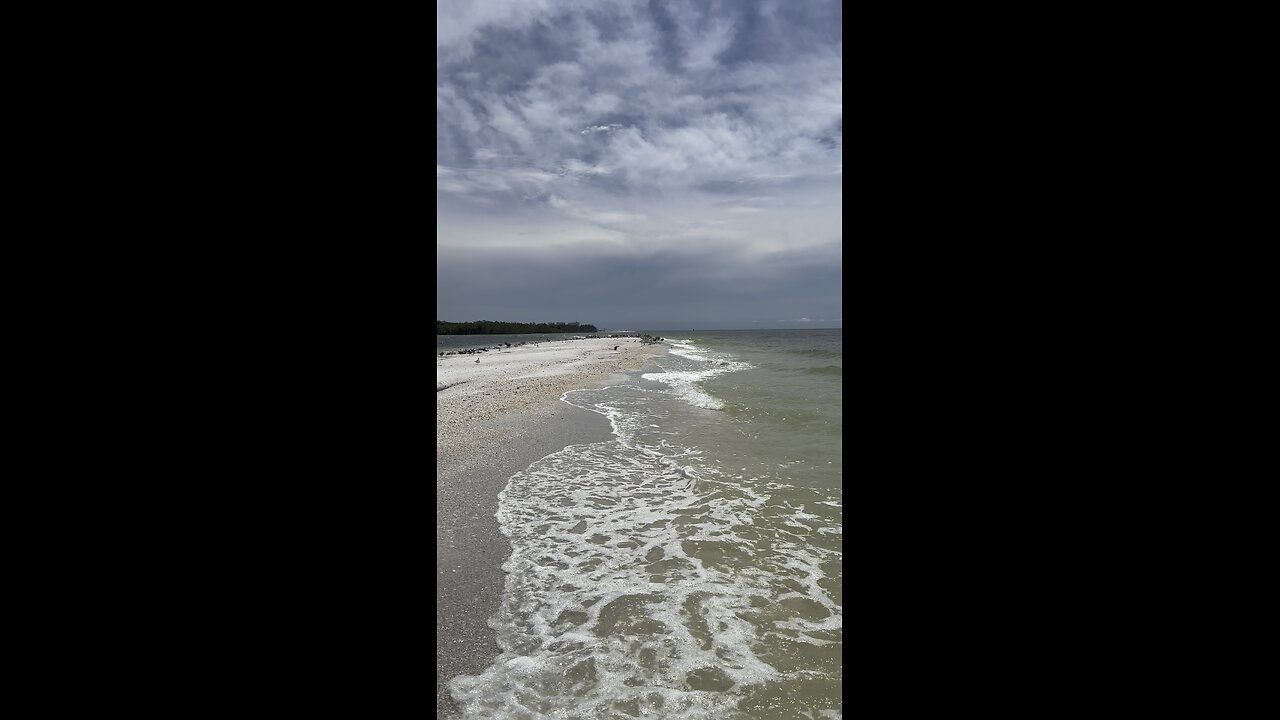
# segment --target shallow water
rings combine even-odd
[[[500,498],[497,518],[512,547],[500,612],[490,621],[503,654],[481,676],[456,678],[450,686],[466,717],[505,718],[806,718],[841,715],[842,579],[842,332],[821,331],[734,331],[691,333],[670,342],[670,351],[617,386],[566,393],[564,401],[608,416],[616,436],[611,441],[566,447],[512,477]]]

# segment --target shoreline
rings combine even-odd
[[[449,693],[448,681],[459,674],[481,674],[500,653],[488,621],[499,609],[506,576],[501,567],[510,555],[510,547],[495,518],[499,495],[510,477],[540,459],[571,444],[606,441],[614,436],[606,417],[559,401],[565,391],[614,383],[620,374],[639,370],[650,357],[665,354],[666,345],[645,345],[635,338],[598,338],[544,343],[482,354],[477,364],[473,355],[437,357],[437,717],[456,717],[460,714]]]

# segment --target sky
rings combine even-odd
[[[440,0],[437,4],[436,109],[437,319],[446,321],[579,322],[610,329],[701,329],[842,327],[842,15],[839,0],[678,0]]]

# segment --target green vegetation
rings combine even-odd
[[[521,323],[486,321],[479,321],[460,323],[447,322],[437,320],[437,335],[513,334],[560,333],[598,333],[596,326],[588,324],[582,325],[576,322],[568,323]]]

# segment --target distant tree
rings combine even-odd
[[[562,322],[550,323],[517,323],[481,320],[463,323],[456,323],[437,320],[437,335],[507,334],[568,333],[593,333],[599,331],[593,324],[582,325],[577,322],[567,323]]]

